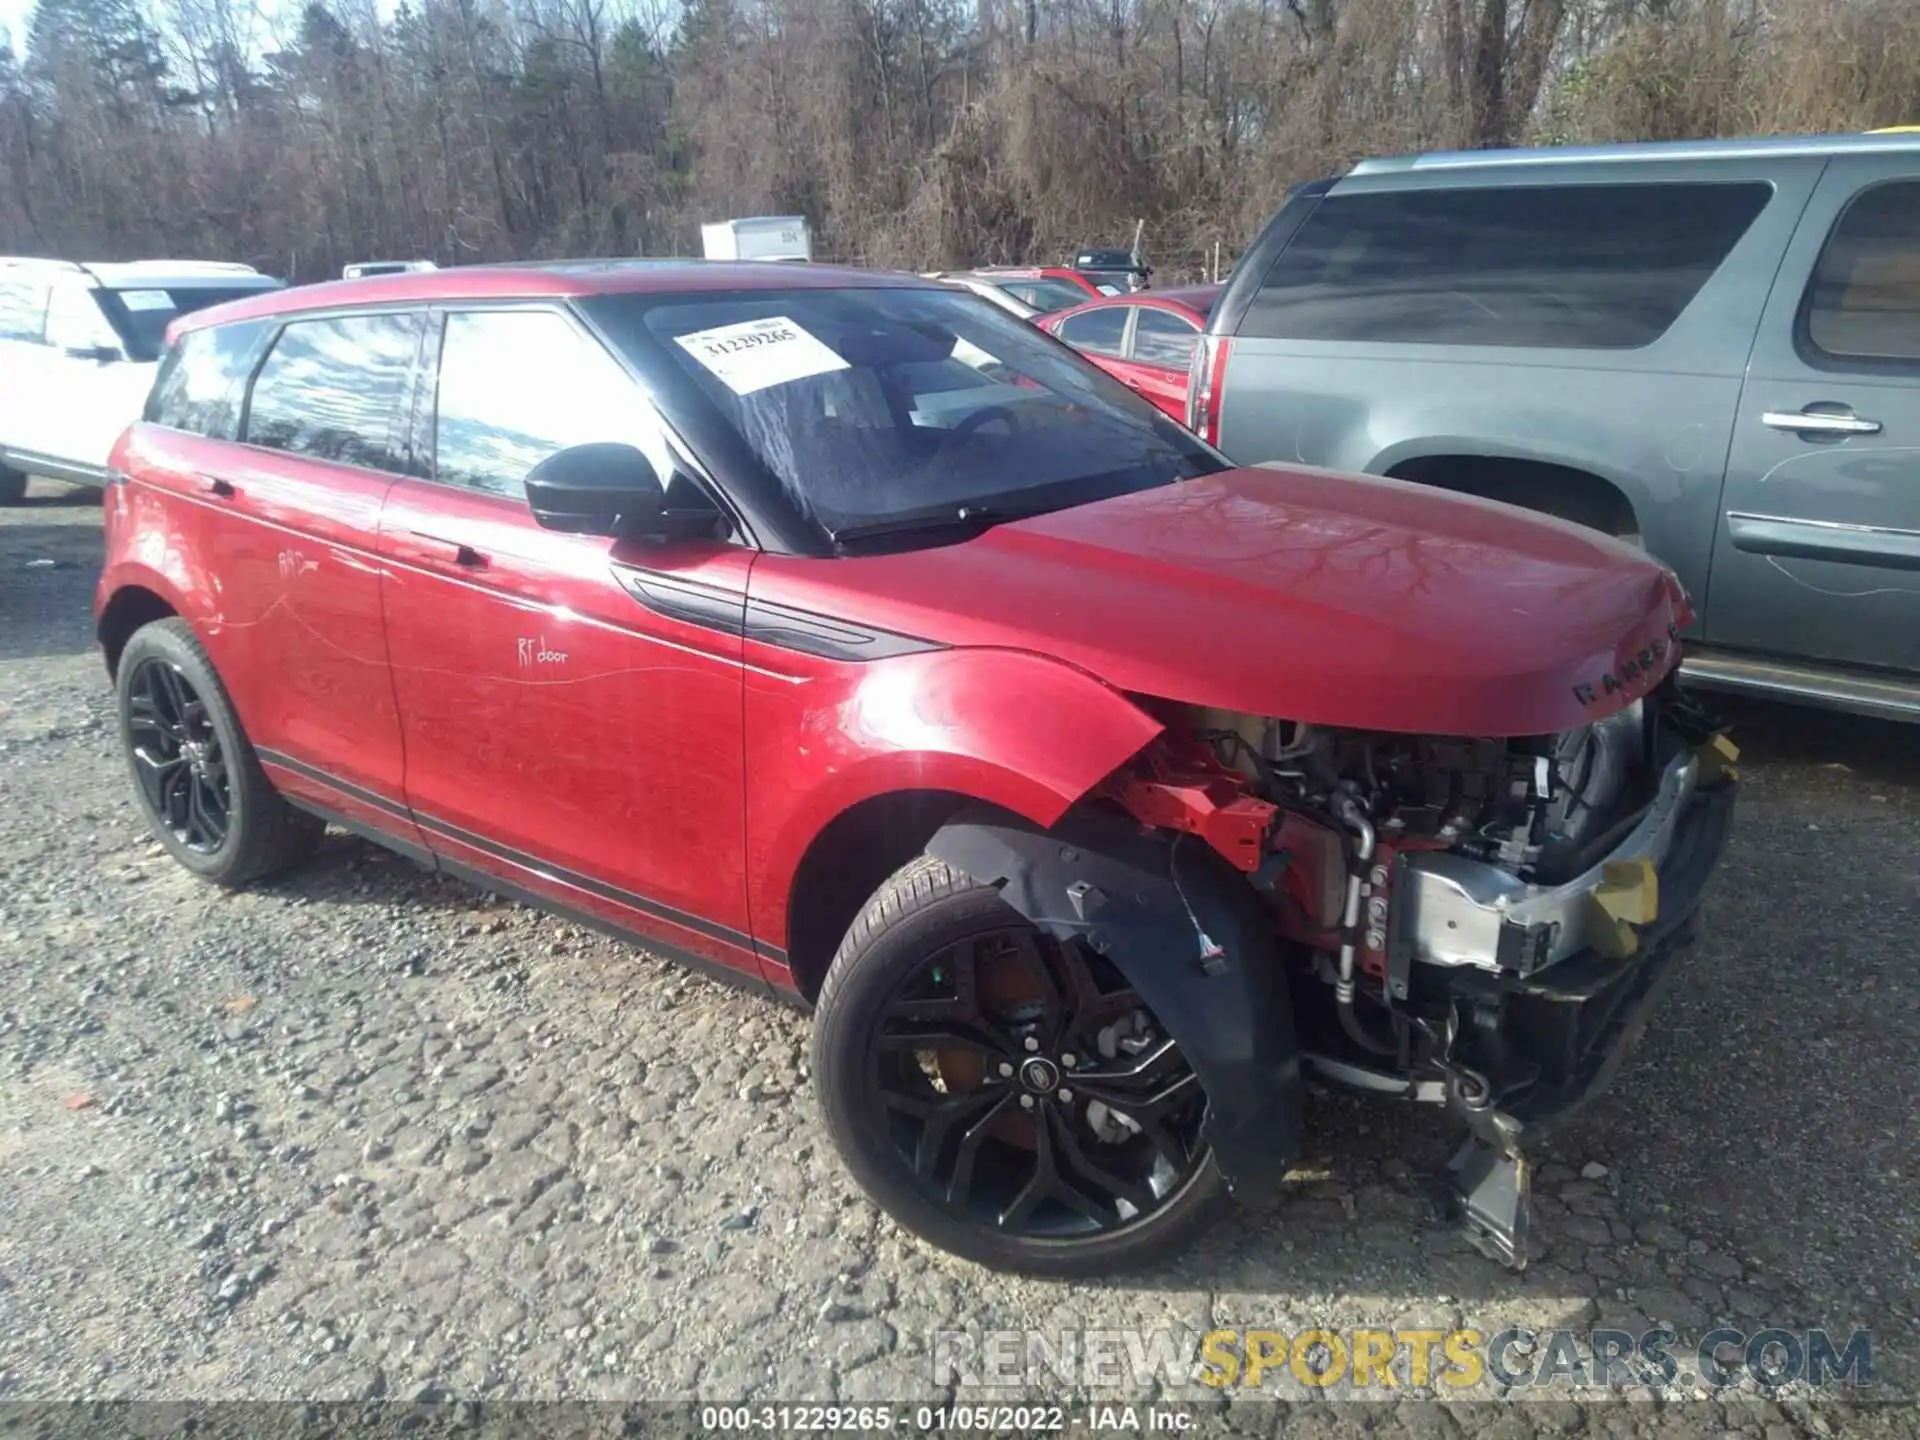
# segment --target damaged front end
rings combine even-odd
[[[984,815],[960,815],[929,847],[949,863],[990,882],[1042,929],[1094,943],[1150,1001],[1207,1089],[1207,1139],[1236,1194],[1269,1199],[1298,1152],[1303,1069],[1336,1086],[1444,1105],[1467,1129],[1467,1138],[1442,1177],[1446,1198],[1477,1247],[1515,1269],[1526,1264],[1529,1178],[1536,1145],[1606,1084],[1637,1037],[1694,928],[1697,908],[1728,837],[1735,777],[1733,746],[1669,679],[1641,700],[1586,728],[1555,737],[1468,739],[1330,730],[1273,719],[1154,703],[1166,732],[1063,825],[1042,833]]]

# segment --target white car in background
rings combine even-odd
[[[92,264],[31,258],[0,258],[0,505],[19,501],[31,474],[95,487],[106,483],[108,457],[121,432],[141,414],[156,373],[167,325],[176,315],[265,290],[283,288],[283,282],[241,264],[176,260]]]
[[[1007,293],[1003,288],[978,277],[961,272],[922,272],[922,278],[938,280],[943,283],[978,295],[1018,318],[1031,321],[1043,312]]]

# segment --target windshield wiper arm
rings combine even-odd
[[[912,516],[858,522],[830,530],[829,535],[836,547],[850,543],[904,536],[955,532],[977,533],[996,524],[1022,517],[1020,512],[975,505],[962,505],[950,510]]]

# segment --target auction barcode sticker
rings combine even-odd
[[[848,368],[846,360],[789,317],[776,316],[733,324],[675,337],[694,358],[737,394],[746,395],[769,387]]]

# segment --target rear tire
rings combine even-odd
[[[818,1003],[812,1050],[814,1082],[828,1129],[852,1175],[896,1222],[941,1249],[995,1269],[1054,1276],[1099,1275],[1162,1260],[1214,1218],[1225,1196],[1217,1164],[1197,1133],[1206,1100],[1190,1068],[1125,982],[1089,952],[1051,942],[988,887],[927,856],[903,866],[870,900],[839,947]]]
[[[5,466],[0,466],[0,505],[11,505],[19,503],[25,496],[28,478],[24,473]]]
[[[287,804],[268,780],[207,654],[184,620],[170,618],[143,625],[128,640],[117,663],[116,688],[121,735],[139,805],[157,839],[188,871],[215,883],[234,888],[293,865],[311,854],[324,834],[324,822]]]

